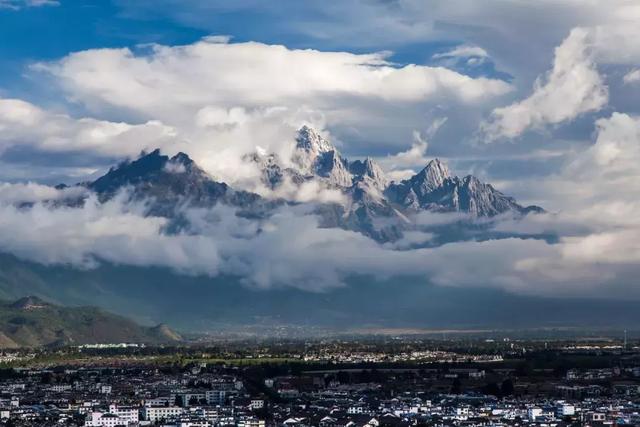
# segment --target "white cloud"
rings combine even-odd
[[[640,82],[640,69],[635,69],[626,74],[623,78],[624,83],[627,84],[635,83]]]
[[[309,124],[319,130],[326,130],[326,126],[365,130],[374,135],[384,121],[398,123],[415,119],[407,117],[407,110],[417,110],[431,104],[463,105],[470,108],[509,91],[512,86],[500,80],[470,77],[445,68],[415,65],[397,66],[387,60],[388,53],[359,54],[296,49],[253,42],[232,43],[228,37],[210,37],[186,46],[147,46],[136,52],[129,49],[94,49],[70,54],[58,61],[37,64],[33,68],[49,76],[52,84],[63,89],[70,101],[80,103],[95,117],[125,117],[137,124],[119,123],[96,119],[73,119],[28,106],[49,121],[60,123],[55,130],[46,132],[28,127],[28,123],[14,119],[10,129],[17,134],[25,134],[33,140],[43,140],[31,144],[45,151],[77,149],[100,154],[118,153],[129,157],[144,148],[162,147],[167,154],[185,151],[215,178],[238,187],[251,188],[257,175],[255,168],[242,161],[243,156],[261,147],[285,160],[290,158],[296,130],[303,124]],[[12,145],[25,139],[11,137]]]
[[[603,77],[598,70],[599,65],[607,64],[611,65],[640,64],[640,49],[634,41],[640,36],[640,28],[635,24],[620,22],[615,25],[603,25],[585,28],[574,28],[566,39],[556,48],[553,69],[536,81],[532,94],[525,99],[507,106],[494,109],[489,121],[482,124],[481,128],[489,142],[497,139],[518,137],[529,129],[540,130],[548,126],[570,121],[585,113],[598,111],[607,105],[609,99],[608,88]]]
[[[448,51],[440,53],[433,55],[433,59],[454,58],[466,58],[470,57],[487,58],[489,57],[488,52],[484,49],[478,46],[460,45]]]
[[[544,78],[537,81],[531,96],[508,106],[494,109],[491,120],[481,126],[489,141],[501,138],[514,138],[531,128],[540,129],[549,124],[556,124],[573,119],[582,113],[600,110],[608,102],[608,90],[596,68],[593,58],[588,50],[589,31],[584,29],[574,29],[569,36],[556,50],[553,69]]]
[[[176,142],[177,136],[174,129],[152,120],[142,124],[136,125],[85,118],[76,119],[64,114],[58,114],[47,111],[27,102],[16,99],[0,99],[0,153],[12,147],[31,147],[44,152],[68,152],[79,151],[88,154],[107,156],[134,156],[144,149],[150,149]]]
[[[142,216],[142,206],[123,206],[124,199],[119,199],[103,204],[98,203],[95,198],[89,198],[82,208],[53,207],[39,202],[29,209],[16,207],[12,204],[0,204],[0,229],[4,250],[9,251],[17,256],[47,265],[60,264],[72,265],[79,268],[93,268],[101,261],[138,266],[167,266],[184,273],[204,272],[215,275],[218,265],[216,246],[213,241],[202,237],[181,235],[169,236],[162,234],[162,228],[166,223],[166,219]]]
[[[447,117],[441,117],[433,121],[424,133],[418,130],[413,130],[413,141],[411,146],[408,150],[384,157],[379,159],[381,166],[389,172],[392,179],[397,179],[409,176],[414,173],[413,169],[407,169],[409,168],[424,167],[430,160],[426,155],[429,145],[428,140],[432,138],[447,121]]]
[[[322,105],[328,98],[343,97],[372,97],[388,101],[414,102],[442,96],[454,97],[463,102],[474,102],[486,97],[502,95],[511,89],[504,81],[481,78],[475,79],[444,68],[411,65],[396,67],[386,61],[386,53],[359,54],[289,49],[283,46],[252,42],[240,43],[226,43],[222,40],[205,39],[193,44],[184,46],[168,46],[154,45],[149,54],[136,54],[128,49],[97,49],[74,53],[54,63],[40,64],[36,67],[53,75],[74,100],[91,106],[108,105],[122,108],[165,121],[194,113],[207,105],[214,105],[218,108],[242,107],[271,107],[275,105],[309,104]]]
[[[0,0],[0,9],[6,8],[7,9],[18,10],[24,7],[31,7],[54,6],[59,6],[60,2],[56,0]]]
[[[14,184],[6,183],[0,183],[0,204],[9,204],[36,203],[50,201],[54,201],[84,196],[88,192],[82,187],[70,187],[62,189],[57,189],[53,187],[30,182],[27,183],[18,183]]]

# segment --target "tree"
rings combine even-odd
[[[457,376],[453,381],[451,391],[454,394],[460,394],[462,391],[462,384],[459,378]]]
[[[510,396],[514,394],[514,386],[513,382],[509,377],[502,382],[501,388],[501,392],[502,396]]]
[[[487,395],[492,395],[498,397],[500,396],[501,392],[500,388],[499,388],[497,384],[498,383],[493,382],[486,384],[483,388],[483,393]]]

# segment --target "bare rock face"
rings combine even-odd
[[[390,239],[400,235],[407,222],[407,216],[420,211],[459,212],[467,214],[470,218],[489,217],[507,213],[523,215],[533,212],[544,212],[536,206],[523,207],[513,199],[471,175],[462,178],[452,175],[446,163],[436,158],[432,160],[420,171],[410,178],[397,183],[390,181],[380,166],[372,158],[348,162],[332,144],[311,128],[304,126],[298,132],[291,162],[294,166],[286,168],[277,156],[270,154],[256,154],[248,156],[249,160],[256,163],[261,171],[263,183],[273,189],[281,185],[285,178],[296,184],[315,179],[328,187],[341,190],[346,197],[347,204],[330,209],[324,208],[319,210],[325,224],[359,231],[380,240]]]
[[[311,128],[307,126],[303,126],[298,132],[296,139],[296,145],[292,160],[294,164],[298,167],[301,172],[309,174],[314,174],[317,169],[317,165],[322,159],[323,155],[333,152],[337,152],[336,148],[328,141]]]
[[[224,183],[216,181],[203,170],[186,154],[180,153],[170,158],[156,150],[148,154],[144,153],[137,160],[124,162],[116,167],[110,169],[108,173],[86,186],[99,195],[100,200],[105,201],[115,196],[119,191],[128,190],[132,199],[149,201],[149,214],[168,217],[174,217],[179,206],[208,207],[221,203],[241,209],[246,216],[262,215],[273,202],[266,202],[256,194],[244,191],[236,191]]]
[[[393,183],[387,189],[385,194],[392,203],[414,210],[425,210],[466,213],[473,217],[489,217],[509,212],[520,214],[525,214],[529,212],[541,212],[541,208],[534,206],[524,207],[520,205],[511,197],[506,196],[489,184],[481,182],[478,178],[471,175],[461,178],[451,175],[447,165],[435,158],[420,172],[412,177],[397,184]]]
[[[371,158],[367,158],[363,161],[357,160],[350,163],[349,168],[354,177],[353,180],[357,182],[365,181],[372,187],[380,191],[384,191],[389,184],[389,181],[380,166]]]
[[[348,169],[348,162],[342,158],[339,152],[330,142],[325,139],[314,130],[304,125],[298,132],[296,139],[296,146],[292,157],[292,161],[302,175],[319,178],[330,186],[337,187],[349,187],[352,183],[352,176]]]
[[[423,169],[407,180],[392,183],[379,165],[371,158],[351,162],[341,156],[334,146],[311,128],[305,126],[298,131],[292,157],[289,162],[283,162],[276,154],[257,152],[245,156],[244,160],[255,164],[260,172],[260,178],[265,186],[275,190],[285,182],[298,186],[313,179],[329,189],[341,191],[344,197],[342,202],[313,203],[312,209],[319,216],[322,226],[343,228],[359,232],[379,241],[389,241],[402,237],[402,232],[416,226],[410,220],[413,214],[425,211],[466,213],[470,218],[489,217],[509,213],[516,215],[543,212],[541,208],[534,206],[524,207],[489,184],[469,175],[462,178],[452,175],[446,163],[436,159],[430,161]],[[282,204],[299,204],[294,200],[264,198],[257,194],[232,188],[225,183],[216,181],[184,153],[169,157],[156,150],[141,155],[138,159],[121,163],[93,182],[78,185],[98,195],[98,199],[104,202],[123,192],[134,201],[145,201],[149,215],[162,216],[170,219],[167,232],[183,230],[189,224],[183,213],[185,207],[206,208],[221,204],[233,207],[237,215],[252,219],[268,218]],[[66,202],[68,206],[76,206],[83,202],[75,199]]]

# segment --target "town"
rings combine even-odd
[[[206,427],[221,426],[260,427],[274,426],[299,427],[503,426],[628,425],[640,424],[640,348],[633,343],[610,340],[584,342],[501,340],[424,340],[408,338],[361,341],[345,340],[227,343],[216,346],[154,347],[119,344],[5,352],[0,360],[0,424],[7,426],[139,426]]]

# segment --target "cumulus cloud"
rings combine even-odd
[[[17,99],[0,99],[0,153],[10,148],[22,148],[29,147],[46,152],[68,152],[79,151],[83,153],[110,157],[117,156],[136,156],[141,150],[164,146],[178,138],[175,129],[153,120],[137,125],[86,118],[75,119],[67,115],[47,111],[25,101]]]
[[[486,97],[502,95],[511,89],[504,81],[484,78],[472,78],[444,68],[415,65],[396,67],[386,60],[388,53],[355,54],[344,52],[325,52],[311,49],[301,50],[253,42],[233,43],[206,38],[191,45],[179,46],[153,45],[149,53],[135,53],[128,49],[97,49],[74,53],[56,62],[39,64],[37,68],[53,75],[74,100],[90,105],[109,105],[128,109],[149,117],[164,119],[189,115],[207,105],[227,108],[240,105],[247,107],[270,107],[277,103],[288,106],[292,103],[317,104],[336,96],[370,97],[388,101],[419,101],[440,96],[454,97],[464,102],[474,102]]]
[[[227,37],[207,37],[192,44],[181,46],[152,45],[133,49],[94,49],[70,54],[60,60],[35,64],[32,69],[49,78],[52,85],[63,90],[69,101],[83,106],[84,117],[78,118],[46,111],[23,101],[6,99],[0,114],[0,125],[8,132],[0,138],[0,147],[27,145],[44,152],[76,151],[100,155],[133,156],[143,149],[161,148],[169,154],[184,150],[216,179],[244,188],[250,188],[257,175],[255,168],[242,161],[243,156],[261,147],[285,160],[290,158],[296,131],[303,123],[320,130],[337,127],[368,130],[373,135],[381,120],[407,120],[405,111],[442,103],[472,107],[508,92],[512,87],[500,79],[474,78],[443,67],[431,67],[412,64],[400,66],[389,61],[387,52],[360,54],[296,49],[254,42],[234,43]],[[36,120],[41,121],[45,126],[31,127]],[[121,122],[112,121],[114,117],[123,118]]]
[[[635,69],[637,70],[633,70],[626,74],[623,78],[624,83],[627,84],[635,83],[640,82],[640,69]]]
[[[432,138],[447,121],[447,117],[441,117],[434,120],[424,132],[415,129],[412,134],[413,141],[409,149],[395,154],[384,157],[379,159],[381,166],[388,171],[389,176],[394,180],[399,180],[407,178],[415,173],[415,168],[423,168],[430,160],[426,155],[429,145],[428,140]]]
[[[556,50],[553,69],[542,79],[536,81],[532,95],[525,99],[508,106],[494,109],[490,121],[483,124],[482,129],[486,134],[489,141],[501,138],[515,138],[530,128],[539,129],[549,124],[556,124],[573,119],[582,113],[600,110],[608,102],[608,90],[596,68],[593,58],[588,51],[587,39],[590,33],[584,29],[575,29]]]
[[[585,113],[598,111],[608,104],[609,97],[608,88],[603,77],[598,70],[598,66],[605,64],[616,65],[640,63],[640,49],[634,41],[640,34],[636,24],[619,23],[615,25],[598,26],[585,28],[574,28],[566,39],[556,49],[552,70],[537,80],[530,96],[508,106],[494,109],[489,120],[480,126],[489,142],[497,139],[518,137],[530,129],[543,129],[547,126],[570,121]]]

